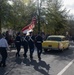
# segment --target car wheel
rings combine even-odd
[[[68,50],[69,50],[69,46],[65,49]]]
[[[59,49],[60,52],[63,52],[64,51],[64,47],[63,49]]]
[[[67,48],[68,51],[69,49],[70,43]]]
[[[47,52],[48,50],[49,49],[44,49],[44,52]]]

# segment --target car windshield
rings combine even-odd
[[[47,40],[54,41],[61,41],[61,38],[59,37],[48,37]]]

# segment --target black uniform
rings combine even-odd
[[[28,38],[25,34],[22,38],[22,44],[24,48],[24,54],[23,54],[25,58],[27,57],[28,45]]]
[[[18,33],[15,39],[15,44],[17,51],[16,56],[21,56],[19,54],[21,47],[21,38],[20,33]]]
[[[39,35],[41,34],[38,34],[35,39],[36,43],[35,41],[36,44],[38,56],[39,60],[41,59],[42,48],[42,44],[43,40],[41,36]]]
[[[35,37],[32,35],[30,35],[28,40],[29,44],[30,52],[30,59],[34,59],[33,58],[34,47]]]

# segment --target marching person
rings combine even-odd
[[[28,47],[28,39],[26,35],[26,33],[24,33],[22,39],[22,45],[24,49],[24,54],[22,55],[26,58],[27,57]]]
[[[33,57],[34,47],[35,38],[32,31],[31,33],[30,31],[29,39],[28,39],[30,51],[30,58],[32,61]]]
[[[39,60],[41,60],[42,47],[42,44],[43,40],[41,35],[40,34],[39,32],[38,34],[35,38],[35,43],[37,48],[37,52]]]
[[[0,53],[2,57],[2,59],[0,63],[0,67],[3,66],[1,67],[6,67],[6,63],[7,55],[7,49],[9,49],[9,47],[7,41],[2,35],[1,33],[0,36]]]
[[[15,39],[15,45],[17,50],[16,57],[19,57],[21,55],[19,54],[21,47],[21,38],[20,33],[21,32],[17,33],[17,35]]]

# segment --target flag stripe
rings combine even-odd
[[[26,33],[34,28],[36,23],[36,19],[35,16],[32,20],[32,21],[29,25],[25,26],[22,30],[23,33]]]

